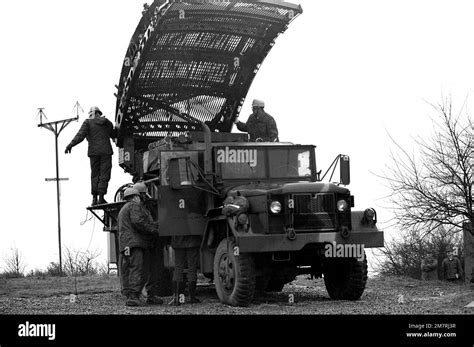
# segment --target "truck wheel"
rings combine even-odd
[[[255,268],[252,256],[249,254],[234,255],[235,242],[233,238],[228,239],[223,239],[220,243],[216,251],[214,259],[214,281],[217,294],[221,302],[233,306],[248,306],[252,301],[254,296],[256,279],[255,272]]]
[[[364,259],[362,262],[357,260],[356,258],[328,258],[324,259],[323,268],[325,286],[330,297],[335,300],[359,300],[364,291],[367,280],[367,261],[364,252]]]

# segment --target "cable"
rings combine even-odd
[[[92,241],[95,229],[95,219],[93,219],[92,231],[90,239],[86,250],[88,251],[90,250],[90,246]]]
[[[92,219],[93,219],[93,215],[91,214],[90,218],[88,218],[89,212],[89,210],[86,210],[86,216],[84,221],[80,222],[81,227],[83,224],[84,226],[84,224]]]

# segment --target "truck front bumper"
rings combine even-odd
[[[351,232],[347,238],[343,238],[339,232],[297,233],[295,240],[290,240],[286,234],[259,234],[247,233],[249,234],[239,233],[236,237],[236,241],[239,248],[239,252],[246,253],[276,252],[283,251],[299,251],[309,244],[322,244],[336,242],[336,244],[362,244],[366,248],[384,247],[384,240],[383,231],[359,231],[355,232]]]

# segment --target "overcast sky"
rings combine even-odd
[[[471,94],[474,81],[474,39],[473,2],[452,0],[356,0],[300,0],[303,12],[277,40],[276,44],[264,62],[248,94],[240,119],[245,121],[250,112],[250,102],[254,97],[266,101],[266,111],[276,118],[282,141],[317,145],[318,169],[325,170],[339,152],[351,157],[351,191],[355,196],[356,208],[376,207],[379,215],[379,225],[389,236],[395,229],[388,222],[390,215],[385,197],[388,193],[381,180],[371,173],[381,173],[387,163],[391,146],[388,133],[410,151],[414,150],[410,137],[429,134],[432,129],[429,116],[434,114],[428,103],[439,103],[443,95],[452,95],[456,108]],[[4,256],[13,246],[21,250],[29,269],[44,268],[52,261],[58,261],[56,184],[44,180],[55,176],[54,133],[37,126],[37,107],[44,107],[49,121],[74,117],[73,107],[77,100],[85,110],[96,104],[113,123],[115,108],[114,85],[118,83],[122,64],[129,41],[141,16],[144,0],[24,0],[0,2],[1,68],[1,85],[2,135],[0,139],[2,158],[1,171],[3,187],[1,214],[0,253]],[[107,255],[106,236],[99,221],[92,219],[86,222],[86,208],[90,203],[90,172],[86,141],[75,147],[70,155],[64,155],[64,149],[77,132],[86,115],[82,114],[78,122],[71,123],[59,136],[60,176],[69,178],[61,187],[62,244],[65,248],[100,250],[104,263]],[[115,147],[112,176],[106,198],[112,202],[115,190],[132,179],[119,166]]]

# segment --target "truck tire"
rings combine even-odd
[[[325,286],[330,297],[335,300],[358,300],[363,294],[367,280],[367,261],[364,253],[364,261],[359,261],[355,258],[325,258],[323,264],[323,270]]]
[[[232,237],[221,241],[216,251],[214,259],[214,281],[217,294],[221,302],[233,306],[248,306],[252,301],[254,296],[256,280],[253,258],[250,254],[242,254],[234,255],[235,241]]]

